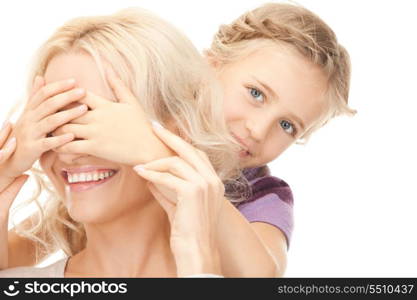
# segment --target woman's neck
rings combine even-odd
[[[170,248],[170,226],[166,214],[156,201],[150,201],[147,205],[136,211],[120,216],[114,221],[98,224],[85,224],[87,239],[86,248],[79,253],[69,259],[64,276],[66,277],[176,277],[175,261]]]

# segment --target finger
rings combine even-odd
[[[52,136],[56,136],[61,135],[68,133],[70,133],[74,134],[75,138],[87,139],[92,136],[89,130],[89,126],[76,124],[69,123],[59,127],[54,131],[52,132]]]
[[[112,68],[108,68],[106,72],[106,78],[109,85],[115,95],[118,102],[125,103],[138,104],[138,102],[136,98],[130,90],[121,79],[117,76]]]
[[[16,178],[6,189],[1,192],[0,193],[0,210],[5,211],[9,211],[10,208],[13,202],[17,196],[19,192],[29,177],[29,176],[25,174]]]
[[[192,166],[191,166],[181,158],[177,156],[166,157],[161,159],[155,160],[145,164],[142,166],[147,170],[151,170],[161,172],[168,172],[181,178],[182,179],[192,182],[201,177]]]
[[[62,153],[72,153],[76,154],[83,153],[87,154],[94,155],[94,153],[90,153],[90,149],[93,147],[91,140],[75,140],[54,149],[55,152]]]
[[[29,97],[29,102],[34,95],[45,83],[43,77],[37,75],[34,80],[31,91]]]
[[[197,154],[205,161],[206,161],[207,165],[211,168],[212,172],[217,174],[209,158],[206,153],[198,149],[196,149]]]
[[[7,160],[14,152],[16,148],[16,139],[17,138],[13,137],[7,143],[4,148],[0,150],[0,164]]]
[[[6,121],[3,127],[0,131],[0,148],[3,147],[3,146],[5,142],[8,138],[12,128],[11,129],[11,125],[9,121]]]
[[[39,141],[40,145],[41,152],[45,152],[61,146],[74,140],[74,134],[71,133],[67,133],[62,135],[49,137],[44,138]]]
[[[147,185],[150,191],[154,197],[158,202],[167,214],[171,224],[173,214],[175,211],[176,207],[175,203],[174,203],[162,194],[152,183],[148,182]]]
[[[186,186],[187,182],[169,173],[159,172],[151,170],[147,170],[141,166],[136,166],[132,169],[134,169],[138,175],[151,182],[155,184],[158,184],[169,188],[177,193],[186,188]]]
[[[53,131],[60,126],[69,122],[73,119],[87,112],[88,107],[84,104],[71,109],[62,111],[54,114],[45,118],[39,122],[39,130],[38,135],[43,136]]]
[[[86,125],[89,124],[94,123],[97,119],[95,115],[97,111],[95,110],[90,110],[79,116],[71,120],[69,123],[72,124]]]
[[[85,96],[85,89],[80,88],[76,88],[62,93],[52,97],[40,104],[34,111],[34,122],[38,121],[54,113],[61,111],[70,109],[69,105],[77,105],[76,101],[81,102],[80,100]]]
[[[75,85],[75,80],[73,79],[69,79],[67,80],[59,81],[47,84],[40,88],[33,96],[27,104],[26,108],[24,109],[28,110],[32,110],[39,106],[42,102],[49,98],[73,88]]]
[[[93,110],[103,105],[104,104],[109,103],[107,102],[112,100],[110,100],[105,98],[97,95],[89,91],[87,91],[85,97],[80,100],[80,103],[82,103],[86,105],[91,109]]]
[[[207,162],[200,157],[197,153],[196,149],[192,145],[185,141],[180,137],[174,134],[168,130],[159,125],[152,121],[152,126],[157,136],[170,148],[174,151],[183,159],[196,169],[196,171],[205,177],[212,176],[214,175],[211,169],[207,167]]]

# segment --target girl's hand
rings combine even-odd
[[[134,168],[139,175],[149,181],[148,185],[152,193],[167,213],[171,226],[171,248],[176,259],[178,272],[180,277],[197,273],[213,273],[220,274],[221,270],[216,238],[217,225],[219,216],[226,199],[224,195],[224,185],[216,173],[205,153],[197,149],[176,135],[157,125],[153,127],[155,134],[178,155],[156,160]]]
[[[106,73],[108,83],[113,91],[118,102],[114,102],[89,92],[81,102],[86,104],[92,109],[84,115],[57,129],[53,134],[60,134],[71,133],[75,135],[75,140],[55,149],[58,153],[67,153],[78,154],[83,153],[98,157],[111,161],[132,166],[155,159],[172,155],[172,153],[155,135],[152,130],[151,125],[146,114],[136,98],[124,84],[111,70]]]
[[[87,111],[87,106],[83,105],[67,110],[60,112],[59,110],[69,104],[80,100],[85,94],[84,89],[75,89],[75,80],[68,80],[56,82],[45,85],[43,78],[38,76],[35,80],[33,89],[28,101],[22,113],[16,123],[11,134],[11,143],[15,137],[17,144],[14,154],[0,167],[0,174],[10,179],[14,179],[32,167],[34,163],[43,153],[68,142],[74,138],[74,135],[70,133],[61,136],[47,137],[47,134],[53,131],[58,127],[81,115]]]

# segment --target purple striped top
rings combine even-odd
[[[293,197],[292,192],[288,184],[281,179],[270,175],[269,167],[265,166],[262,167],[245,169],[243,173],[248,180],[252,189],[252,196],[248,199],[238,204],[237,205],[238,210],[244,215],[249,222],[262,222],[270,224],[281,230],[285,234],[288,250],[294,225],[293,214]]]

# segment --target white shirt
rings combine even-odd
[[[2,270],[0,272],[0,278],[10,278],[17,277],[23,278],[27,277],[32,278],[64,278],[65,269],[68,259],[68,257],[56,262],[48,266],[40,268],[41,267],[19,267]],[[194,278],[198,277],[205,278],[225,278],[220,275],[204,273],[205,274],[195,274],[184,277],[190,278]]]
[[[7,269],[0,271],[0,278],[6,277],[10,278],[11,277],[21,277],[26,278],[24,277],[40,278],[44,277],[45,278],[49,277],[58,278],[63,278],[65,269],[68,259],[69,258],[64,258],[48,266],[40,268],[41,267],[19,267]]]

